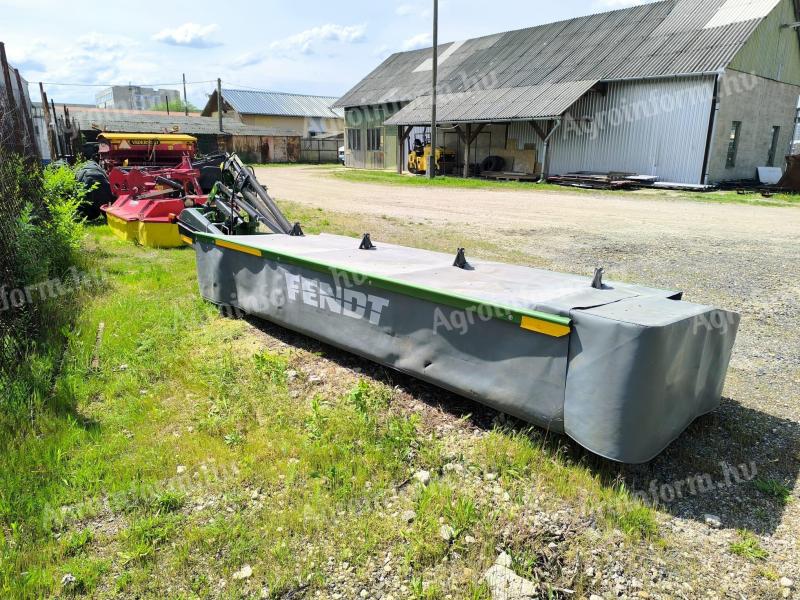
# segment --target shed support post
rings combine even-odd
[[[397,138],[398,142],[397,151],[397,174],[403,174],[403,164],[404,144],[413,130],[413,126],[409,126],[405,127],[401,125],[397,127]]]
[[[472,125],[467,123],[466,130],[464,136],[464,163],[463,176],[465,179],[469,177],[470,147],[472,139]]]
[[[530,123],[543,142],[542,167],[542,173],[539,181],[540,183],[545,182],[549,174],[547,161],[549,153],[551,139],[557,130],[561,125],[561,118],[555,120],[551,126],[548,122],[548,127],[544,131],[535,121]]]
[[[469,175],[470,148],[472,143],[476,140],[478,136],[483,130],[486,124],[479,124],[473,131],[471,122],[470,124],[466,124],[466,129],[462,129],[462,125],[457,125],[455,129],[460,141],[465,145],[464,158],[464,162],[463,177],[468,179]]]
[[[397,146],[396,167],[398,175],[403,173],[403,158],[404,138],[403,140],[404,126],[397,126]]]

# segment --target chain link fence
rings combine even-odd
[[[16,306],[20,297],[25,297],[24,276],[20,267],[20,254],[23,250],[23,223],[26,215],[40,221],[50,218],[43,200],[40,160],[31,117],[31,106],[26,83],[6,60],[4,47],[0,43],[0,369],[4,371],[19,359],[20,340],[24,341],[35,336],[37,325],[35,311],[31,306]]]

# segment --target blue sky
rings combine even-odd
[[[134,9],[119,8],[122,3],[74,0],[67,5],[51,0],[0,0],[0,41],[5,41],[10,60],[30,82],[45,81],[49,96],[58,102],[94,102],[95,84],[175,84],[185,72],[189,82],[189,98],[201,106],[214,85],[206,82],[221,77],[225,87],[243,87],[340,96],[394,51],[430,46],[432,0],[367,1],[363,0],[246,3],[235,1],[224,3],[196,0],[184,8],[177,2],[154,2],[147,0],[123,4]],[[641,3],[627,0],[563,0],[559,2],[511,0],[495,4],[482,0],[440,0],[440,41],[444,43]],[[38,86],[31,85],[31,96],[39,100]],[[87,87],[53,85],[57,83],[83,84]]]

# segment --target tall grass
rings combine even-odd
[[[77,291],[80,287],[79,272],[86,266],[82,263],[80,247],[85,227],[78,217],[78,210],[87,192],[82,184],[76,181],[71,167],[54,165],[42,170],[14,155],[0,156],[0,190],[4,195],[3,214],[0,230],[6,268],[0,290],[0,429],[0,433],[25,428],[45,405],[66,339],[66,328],[72,319],[76,308]],[[6,443],[7,437],[3,436],[0,446]]]

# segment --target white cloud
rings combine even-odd
[[[316,45],[322,42],[333,42],[349,44],[363,42],[366,38],[366,25],[357,25],[345,26],[333,24],[327,24],[320,26],[314,27],[280,40],[270,43],[270,50],[285,52],[298,52],[304,54],[312,54]]]
[[[47,68],[44,59],[45,57],[38,43],[24,50],[14,45],[8,49],[8,60],[11,67],[18,69],[23,77],[26,77],[26,73],[31,72],[45,72]]]
[[[129,47],[135,45],[135,41],[124,36],[114,35],[109,35],[96,32],[90,32],[81,36],[76,40],[76,44],[81,48],[88,51],[99,50],[111,50],[124,47]]]
[[[406,51],[424,48],[432,46],[432,33],[420,33],[404,41],[401,46],[402,50]]]
[[[407,17],[413,16],[423,18],[427,18],[431,17],[432,13],[429,2],[422,5],[419,3],[416,4],[412,3],[405,3],[398,5],[395,11],[396,16]]]
[[[219,26],[215,24],[204,25],[188,22],[173,29],[165,29],[154,35],[153,39],[160,42],[171,45],[198,48],[208,48],[222,45],[214,36]]]
[[[267,59],[266,53],[262,52],[247,52],[236,57],[229,61],[228,65],[235,69],[240,69],[257,65],[263,62]]]

